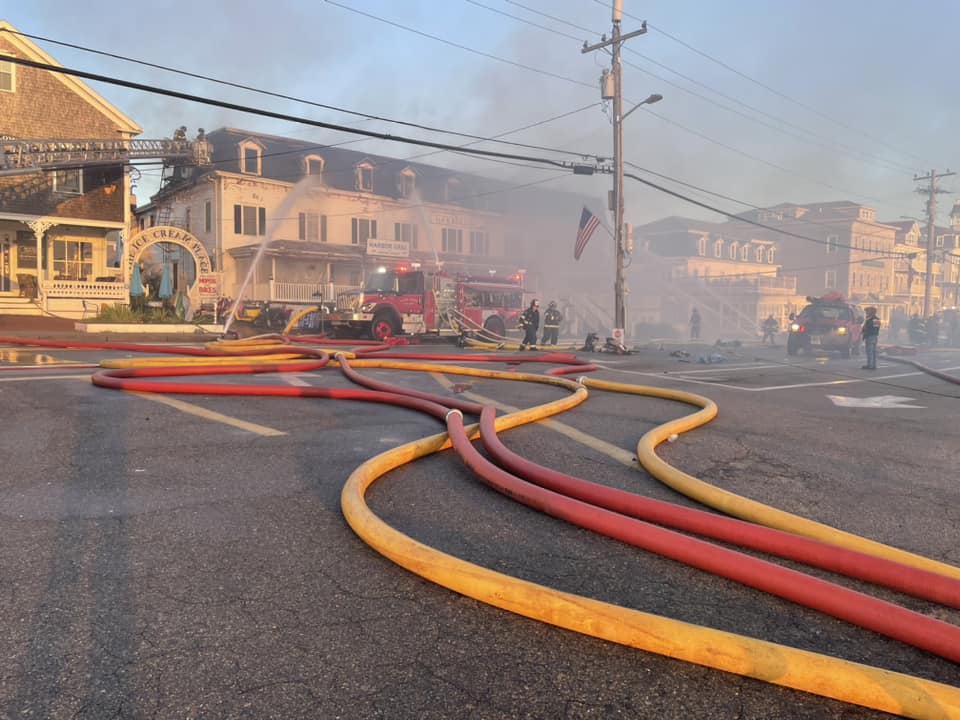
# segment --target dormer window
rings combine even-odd
[[[714,257],[721,258],[723,254],[723,239],[715,239],[713,247],[714,253]]]
[[[444,187],[444,201],[448,203],[453,203],[458,201],[461,195],[460,190],[460,180],[456,178],[448,178]]]
[[[250,140],[240,143],[240,171],[245,174],[258,175],[262,175],[262,156],[263,146],[259,143],[253,140]]]
[[[305,175],[311,176],[322,177],[324,166],[324,162],[323,158],[317,155],[309,155],[305,157]]]
[[[400,196],[406,198],[411,197],[414,192],[416,184],[416,174],[411,168],[406,168],[399,173],[398,180],[398,188]]]
[[[368,192],[373,192],[373,180],[374,166],[368,161],[360,162],[356,167],[356,186],[358,190]]]
[[[749,255],[750,247],[747,243],[740,247],[740,257],[742,261],[749,261],[750,256]]]
[[[732,242],[729,247],[729,259],[736,260],[738,252],[739,244],[736,242]]]
[[[707,239],[704,235],[698,238],[697,249],[698,255],[702,257],[706,256],[707,250]]]
[[[756,247],[755,252],[755,258],[756,262],[760,263],[764,262],[765,254],[765,247],[761,245]]]
[[[775,247],[769,247],[767,251],[767,262],[770,264],[774,264],[775,261],[776,251]]]

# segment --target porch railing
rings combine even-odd
[[[322,300],[325,303],[335,301],[340,292],[355,289],[355,286],[330,283],[303,283],[276,281],[270,280],[270,302],[304,303],[309,304],[316,303]]]
[[[122,282],[95,281],[91,282],[60,280],[41,280],[42,295],[49,298],[98,298],[124,300],[128,298],[128,290]]]

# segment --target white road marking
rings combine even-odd
[[[40,376],[18,377],[10,378],[4,377],[0,377],[0,382],[23,382],[49,380],[74,379],[81,379],[89,381],[90,375],[88,374],[74,374],[72,375],[48,375]]]
[[[312,385],[304,379],[300,373],[279,373],[279,377],[285,382],[291,385],[303,387],[311,387]]]
[[[925,406],[903,404],[915,400],[909,397],[888,395],[860,398],[846,396],[826,395],[835,405],[843,407],[886,409],[912,408],[923,409]]]
[[[194,405],[162,394],[133,391],[126,391],[139,397],[172,407],[186,413],[209,420],[222,423],[233,427],[260,435],[271,437],[288,435],[288,433],[265,426],[245,421]]]

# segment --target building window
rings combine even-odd
[[[835,270],[829,270],[825,272],[825,289],[836,289],[837,281],[837,276]]]
[[[266,234],[266,211],[264,207],[238,205],[234,205],[234,233],[238,235],[254,236]]]
[[[448,253],[454,253],[461,254],[463,251],[463,234],[461,229],[451,228],[443,228],[441,239],[441,252]]]
[[[15,92],[15,66],[11,61],[0,60],[0,91],[5,92]]]
[[[316,213],[299,213],[299,239],[303,241],[312,242],[327,242],[326,229],[326,215],[320,215]]]
[[[185,208],[184,221],[184,229],[188,232],[192,231],[191,230],[192,213],[191,208]]]
[[[395,241],[409,243],[410,249],[417,249],[418,245],[418,226],[415,224],[395,223]]]
[[[205,202],[204,209],[204,229],[206,233],[210,233],[212,228],[212,204],[209,200]]]
[[[411,197],[415,189],[416,174],[410,169],[405,169],[398,175],[398,188],[400,196],[406,198]]]
[[[767,263],[774,264],[775,261],[776,249],[775,247],[770,247],[767,251]]]
[[[307,176],[314,176],[319,177],[323,175],[324,161],[320,156],[313,155],[305,157],[305,172]]]
[[[749,255],[750,247],[747,243],[740,247],[740,259],[743,261],[749,261]]]
[[[764,262],[765,256],[765,250],[764,246],[760,245],[755,248],[755,258],[756,262],[760,263]]]
[[[732,242],[729,247],[729,259],[736,260],[739,246],[738,242]]]
[[[701,236],[698,240],[697,247],[697,251],[699,256],[706,256],[707,237]]]
[[[476,255],[485,256],[489,255],[489,233],[482,231],[470,231],[470,255]]]
[[[359,191],[373,192],[373,174],[374,170],[373,165],[368,162],[364,162],[357,165],[356,186]]]
[[[55,279],[85,281],[93,276],[93,243],[88,241],[81,241],[66,239],[55,239],[53,243],[53,268],[55,275]]]
[[[83,190],[82,185],[82,173],[80,169],[56,170],[54,176],[53,188],[54,192],[69,194],[82,194]]]
[[[260,175],[260,170],[261,150],[260,146],[253,143],[245,143],[240,146],[240,172],[250,175]]]
[[[377,239],[377,221],[363,218],[352,218],[352,244],[357,245],[361,245],[366,244],[367,239]]]
[[[935,247],[940,248],[944,247],[944,236],[942,235],[938,235],[935,239]]]
[[[826,238],[826,253],[829,254],[838,253],[838,247],[839,237],[836,235],[828,235]]]
[[[714,241],[714,248],[713,246],[714,253],[714,257],[719,258],[723,256],[723,239],[718,239]]]

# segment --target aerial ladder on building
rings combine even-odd
[[[161,160],[167,166],[184,165],[210,166],[212,145],[201,136],[194,140],[188,140],[179,133],[172,139],[75,139],[71,140],[55,139],[16,139],[0,137],[0,177],[96,166],[113,166],[139,160]]]

